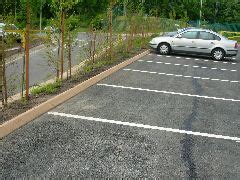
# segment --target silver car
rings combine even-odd
[[[194,54],[211,56],[215,60],[221,60],[225,58],[223,57],[227,57],[236,56],[238,52],[238,46],[237,41],[229,40],[225,37],[218,34],[217,33],[210,30],[202,29],[186,29],[188,30],[181,31],[172,36],[165,36],[153,38],[149,43],[150,47],[156,50],[161,54],[166,55],[171,53],[172,52],[181,53]]]

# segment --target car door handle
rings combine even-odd
[[[216,43],[212,42],[210,43],[214,45]]]

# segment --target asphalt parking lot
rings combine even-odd
[[[2,167],[1,178],[10,177],[65,177],[70,176],[93,177],[126,177],[165,178],[169,177],[180,178],[194,178],[239,179],[240,173],[240,58],[221,61],[215,61],[205,58],[174,55],[168,56],[163,56],[151,53],[107,78],[30,123],[2,140],[1,145],[1,163]]]

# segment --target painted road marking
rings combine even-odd
[[[155,90],[140,88],[130,87],[114,85],[106,84],[97,84],[98,86],[102,86],[116,88],[126,89],[142,91],[152,92],[159,93],[168,94],[184,96],[193,97],[197,97],[201,98],[210,99],[226,101],[236,102],[240,102],[240,99],[234,99],[224,98],[214,97],[198,95],[192,94],[188,94],[175,92],[159,90]]]
[[[187,76],[182,75],[174,74],[161,73],[149,71],[144,71],[132,69],[122,69],[125,71],[137,72],[146,73],[153,74],[164,75],[171,76],[169,75],[177,77],[190,78],[205,80],[216,81],[228,82],[233,83],[240,83],[240,81],[223,80],[217,79],[213,79],[205,77],[201,77]]]
[[[12,64],[13,63],[21,59],[23,59],[23,55],[20,55],[20,57],[16,58],[13,60],[6,63],[6,65]],[[42,48],[38,50],[30,51],[30,55],[29,53],[30,56],[35,54],[47,48],[45,47]],[[10,59],[13,57],[9,57]]]
[[[217,70],[226,71],[237,72],[237,70],[225,69],[217,68],[213,68],[198,66],[192,66],[190,67],[197,68],[208,69]],[[153,62],[141,60],[137,60],[140,62],[154,63],[159,64],[171,65],[172,63],[169,63],[157,61]],[[177,66],[181,66],[186,67],[191,65],[181,64],[173,64],[173,65]]]
[[[133,127],[142,128],[147,129],[156,130],[174,133],[182,134],[186,134],[195,136],[199,136],[203,137],[219,139],[224,140],[230,140],[236,142],[240,142],[240,138],[236,137],[227,136],[223,135],[219,135],[206,133],[197,132],[184,130],[178,129],[169,128],[157,126],[148,125],[136,123],[127,122],[112,120],[105,119],[99,118],[90,117],[75,115],[63,113],[55,112],[48,112],[48,115],[51,115],[61,117],[71,118],[75,119],[79,119],[96,122],[108,123],[113,124],[126,126]]]
[[[211,60],[199,59],[196,58],[192,60],[197,61],[211,62],[216,62],[214,63],[220,62],[224,64],[233,64],[233,65],[237,63],[228,62],[224,61],[213,61]],[[190,60],[193,58],[187,58],[189,57],[183,59]],[[180,59],[182,57],[175,57],[176,59]],[[167,57],[172,57],[170,56],[164,56]]]

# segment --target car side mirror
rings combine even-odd
[[[182,37],[183,36],[179,35],[175,38],[177,38],[181,39]]]

